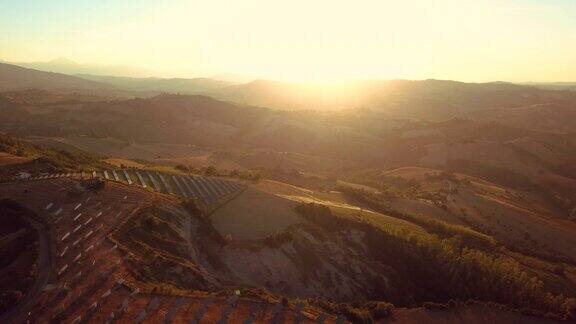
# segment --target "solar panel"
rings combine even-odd
[[[59,276],[65,272],[68,268],[68,264],[65,265],[61,268],[59,269],[58,274]]]
[[[200,199],[203,203],[207,204],[210,200],[207,195],[199,186],[195,181],[195,179],[191,177],[185,177],[185,180],[190,186],[193,191],[194,195]]]
[[[116,170],[112,170],[112,173],[115,181],[120,181],[118,174],[117,174]]]
[[[182,185],[180,183],[176,175],[173,175],[172,177],[177,186],[179,191],[180,191],[180,195],[185,196],[183,197],[188,198],[189,195],[188,194],[184,189]]]
[[[170,184],[167,182],[163,175],[163,174],[157,172],[157,174],[159,178],[163,184],[166,189],[168,193],[173,194],[174,194],[174,191]]]
[[[127,171],[126,170],[122,170],[124,174],[129,185],[132,185],[133,183]]]
[[[180,181],[183,185],[187,191],[189,197],[194,197],[192,198],[198,199],[199,197],[195,195],[189,183],[187,182],[185,177],[180,176],[179,179]]]
[[[156,190],[161,191],[161,187],[159,183],[157,181],[153,176],[151,172],[147,172],[148,176],[152,183],[152,185]]]
[[[143,188],[147,188],[146,181],[145,183],[144,179],[138,170],[135,171],[135,172],[140,181]]]
[[[76,246],[77,244],[81,242],[82,238],[81,236],[80,238],[79,238],[71,244],[73,245],[71,246]]]
[[[207,178],[201,177],[202,178],[198,178],[200,184],[202,184],[205,188],[208,193],[209,193],[213,200],[215,200],[218,198],[219,194],[217,193],[209,182]]]
[[[211,185],[215,193],[219,196],[221,196],[225,194],[220,186],[221,185],[220,181],[217,180],[213,178],[206,178],[207,182]]]
[[[192,177],[192,183],[197,187],[199,191],[202,195],[204,199],[204,202],[207,204],[211,203],[214,199],[214,198],[211,192],[207,189],[202,180],[200,177]]]

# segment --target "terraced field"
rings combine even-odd
[[[128,260],[131,256],[108,238],[112,231],[132,217],[138,217],[141,210],[152,204],[165,206],[169,209],[180,208],[176,197],[155,192],[113,181],[108,182],[104,189],[96,192],[85,190],[77,191],[82,182],[73,178],[76,174],[63,174],[57,178],[0,185],[0,195],[17,201],[44,218],[48,227],[48,249],[50,254],[48,264],[42,265],[42,271],[46,271],[47,283],[34,293],[38,296],[9,318],[2,318],[3,323],[19,323],[27,321],[37,323],[113,323],[201,323],[243,323],[264,322],[333,323],[337,320],[335,316],[322,313],[300,304],[287,304],[278,299],[270,300],[241,295],[233,291],[203,292],[182,295],[143,293],[131,278]]]

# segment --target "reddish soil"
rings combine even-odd
[[[133,282],[126,267],[124,252],[114,246],[107,237],[110,232],[130,217],[136,217],[139,210],[154,202],[173,204],[178,202],[176,198],[113,182],[108,182],[102,191],[71,194],[79,181],[69,178],[59,178],[0,185],[0,196],[11,197],[46,219],[50,225],[52,263],[49,283],[43,290],[28,314],[21,314],[22,318],[38,323],[53,321],[72,323],[80,319],[90,323],[104,323],[116,311],[116,323],[131,323],[150,302],[157,297],[160,305],[148,315],[144,323],[155,323],[164,322],[166,314],[170,313],[178,298],[174,296],[133,293],[128,282]],[[255,322],[269,321],[278,302],[268,302],[241,296],[230,309],[228,323],[243,323],[252,312]],[[180,300],[181,304],[174,313],[173,323],[189,323],[195,316],[199,308],[206,302],[204,297],[186,297]],[[214,297],[208,304],[202,321],[206,323],[219,321],[229,296]],[[313,323],[319,314],[316,310],[306,309],[301,313],[305,316],[303,323]],[[295,314],[293,308],[285,308],[282,322],[293,323]],[[130,302],[124,312],[118,312],[126,299]],[[335,316],[328,316],[326,323],[335,323]],[[67,265],[67,269],[58,273]],[[118,281],[126,278],[126,282]],[[95,308],[90,307],[96,302]],[[200,296],[207,294],[199,292]],[[46,209],[51,202],[51,207]]]
[[[0,152],[0,166],[15,164],[24,163],[30,161],[30,159],[23,157],[16,156],[5,152]]]

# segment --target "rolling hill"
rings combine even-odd
[[[144,309],[146,293],[163,300],[162,315],[182,300],[199,307],[207,298],[239,289],[267,305],[285,303],[288,310],[300,303],[316,314],[321,311],[359,323],[387,316],[404,321],[432,316],[432,309],[443,309],[437,317],[466,316],[474,320],[485,306],[496,319],[524,318],[505,309],[522,309],[522,313],[568,320],[574,313],[576,281],[574,234],[576,143],[568,120],[572,114],[569,103],[535,104],[523,111],[532,115],[541,105],[559,115],[540,124],[518,112],[514,105],[548,100],[555,92],[515,99],[519,91],[533,91],[508,85],[441,85],[474,88],[458,96],[444,101],[467,105],[462,118],[452,109],[439,108],[418,121],[414,118],[423,106],[414,107],[412,118],[401,118],[377,109],[355,109],[332,112],[275,110],[222,101],[207,96],[165,94],[147,98],[100,100],[74,95],[57,95],[45,90],[14,91],[0,95],[0,130],[39,144],[76,152],[79,148],[134,167],[156,162],[188,171],[215,165],[259,172],[267,179],[257,180],[213,209],[203,209],[193,200],[158,193],[136,186],[128,187],[105,176],[103,192],[82,196],[82,202],[91,199],[118,205],[136,204],[137,208],[123,219],[107,212],[110,227],[106,250],[120,250],[116,265],[105,263],[127,282],[126,286],[107,279],[114,306],[132,298]],[[77,171],[71,163],[85,170],[98,164],[97,157],[74,155],[7,141],[6,170],[31,163],[17,155],[35,158],[35,153],[62,158],[70,179],[37,179],[3,185],[3,190],[24,202],[28,191],[43,193],[34,197],[37,207],[66,201],[66,214],[74,214],[74,194],[41,188],[47,186],[78,187]],[[96,295],[72,301],[64,288],[44,295],[65,295],[58,305],[74,305],[53,311],[39,304],[35,310],[43,317],[71,318]],[[496,98],[475,102],[483,91],[490,92],[506,88],[499,100],[504,118],[486,114]],[[73,289],[74,294],[92,294],[102,276],[93,275],[85,291]],[[222,297],[209,312],[214,319],[227,304]],[[78,227],[72,221],[77,215],[66,220],[60,234]],[[102,311],[84,312],[100,318],[116,310],[104,307]],[[232,307],[237,317],[245,318],[251,311]],[[189,309],[178,311],[181,321],[194,315]],[[243,296],[238,302],[248,308],[255,300]],[[95,214],[104,207],[94,200],[89,204]],[[212,170],[234,177],[235,170]],[[450,116],[436,122],[431,116]],[[387,302],[406,309],[393,310]],[[33,150],[29,155],[17,149]]]
[[[57,91],[111,91],[115,89],[112,86],[98,82],[88,80],[64,74],[40,71],[21,67],[14,65],[4,63],[0,63],[0,91],[9,91],[33,89],[39,89]]]
[[[7,63],[23,67],[42,71],[59,73],[71,75],[80,74],[88,74],[107,75],[120,76],[143,77],[155,74],[155,72],[146,69],[125,65],[81,64],[66,58],[58,58],[49,61],[41,62],[5,62]]]
[[[198,94],[213,93],[232,84],[231,82],[224,81],[206,78],[194,78],[190,79],[182,78],[142,78],[120,77],[83,74],[77,74],[78,77],[89,80],[109,84],[122,89],[134,91],[156,93],[163,92],[187,94]]]

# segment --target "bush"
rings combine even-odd
[[[271,248],[277,248],[284,244],[285,243],[291,242],[293,239],[293,234],[288,229],[281,231],[277,231],[271,234],[262,240],[263,243],[267,246]]]
[[[369,310],[365,309],[357,308],[353,307],[349,304],[339,304],[336,309],[336,312],[343,315],[350,321],[353,323],[363,323],[361,324],[375,323]]]
[[[365,303],[364,308],[369,310],[374,320],[377,320],[389,317],[392,313],[394,309],[394,305],[390,303],[384,302],[370,302],[366,304]]]
[[[190,171],[189,167],[187,165],[179,164],[174,167],[174,168],[181,171],[188,172]]]

